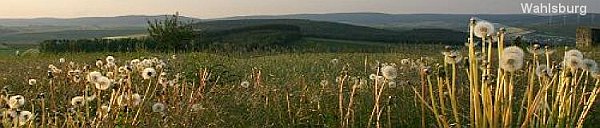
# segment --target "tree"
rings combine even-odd
[[[184,50],[188,48],[188,46],[195,35],[191,24],[189,23],[184,23],[178,20],[180,17],[178,11],[175,15],[167,16],[162,21],[154,20],[154,22],[148,21],[149,28],[148,29],[149,34],[152,39],[158,42],[157,46],[156,48],[161,51],[171,51],[169,50],[175,51]]]

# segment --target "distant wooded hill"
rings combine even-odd
[[[462,32],[445,29],[416,29],[404,31],[388,30],[340,23],[320,21],[293,19],[246,19],[242,20],[222,20],[202,22],[194,24],[193,25],[195,29],[203,31],[212,37],[229,35],[231,31],[235,31],[234,33],[242,33],[245,31],[256,31],[262,29],[266,29],[278,31],[283,29],[272,29],[276,27],[291,28],[297,28],[299,33],[304,37],[335,39],[345,40],[372,41],[392,43],[411,43],[415,42],[430,43],[444,43],[448,44],[453,43],[463,43],[466,38],[466,34]]]

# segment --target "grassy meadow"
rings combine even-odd
[[[437,127],[436,118],[430,110],[421,107],[421,99],[414,93],[422,88],[419,74],[422,66],[429,66],[439,71],[436,65],[444,64],[444,45],[432,45],[406,44],[384,45],[375,44],[370,47],[387,47],[380,52],[345,52],[323,53],[316,52],[294,53],[236,53],[222,54],[200,53],[78,53],[13,55],[15,50],[4,52],[0,57],[0,83],[3,87],[2,93],[3,101],[3,127],[15,126],[28,127],[44,126],[55,127],[420,127],[422,122],[421,114],[425,109],[426,127]],[[461,122],[469,122],[469,83],[465,64],[459,66],[457,85],[458,108]],[[359,49],[365,47],[365,42],[352,41],[348,42],[320,39],[309,39],[307,47],[318,49],[339,43],[345,43],[345,49]],[[380,68],[392,64],[397,70],[397,77],[383,82],[379,80],[381,76]],[[586,122],[586,127],[597,127],[600,120],[596,104],[591,110]],[[89,79],[91,72],[97,72],[111,81],[105,87]],[[582,50],[586,58],[600,60],[599,50],[588,49]],[[520,99],[527,86],[516,84],[516,99]],[[21,94],[24,103],[14,108],[13,97]],[[556,47],[555,57],[560,59],[565,47]],[[463,46],[454,46],[464,56],[468,55],[467,48]],[[442,110],[445,118],[452,118],[451,110]],[[518,83],[527,79],[517,79]],[[148,65],[144,64],[144,60],[148,60]],[[438,92],[445,95],[449,92]],[[146,71],[150,67],[154,71]],[[464,123],[463,128],[470,124]],[[447,100],[445,105],[450,105]]]

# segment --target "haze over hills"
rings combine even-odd
[[[217,23],[213,21],[251,19],[297,19],[349,24],[351,25],[375,28],[396,31],[407,31],[427,29],[430,30],[449,30],[465,32],[468,27],[467,21],[471,17],[476,17],[497,23],[497,26],[507,27],[514,31],[513,33],[521,33],[530,34],[525,37],[537,38],[541,36],[554,38],[571,40],[575,38],[575,29],[579,26],[600,26],[600,22],[596,22],[600,19],[596,14],[589,14],[585,16],[579,16],[575,14],[570,15],[550,16],[542,16],[526,14],[420,14],[395,14],[373,13],[330,13],[328,14],[298,14],[266,16],[243,16],[209,19],[202,19],[187,17],[180,18],[185,22],[209,21],[215,23]],[[137,34],[144,33],[148,20],[162,19],[165,16],[147,16],[135,15],[133,16],[101,17],[88,17],[64,19],[54,18],[14,19],[0,19],[0,42],[11,42],[11,39],[22,39],[17,42],[36,42],[42,39],[71,39],[76,36],[63,37],[67,32],[88,33],[83,38],[98,38],[108,36],[115,36],[115,33],[120,34]],[[43,38],[27,38],[32,35],[50,35]],[[108,35],[107,31],[119,31]],[[326,28],[321,31],[328,31]],[[372,30],[370,29],[360,29],[363,30]],[[417,32],[413,35],[419,35]]]

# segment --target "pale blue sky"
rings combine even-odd
[[[521,13],[521,8],[520,3],[526,2],[543,3],[551,2],[556,4],[561,3],[583,5],[587,5],[587,12],[600,12],[600,0],[0,0],[0,18],[18,18],[51,17],[67,18],[78,17],[107,16],[134,15],[152,15],[172,13],[178,10],[182,15],[203,18],[212,18],[233,16],[256,15],[269,15],[288,14],[311,13],[330,13],[353,12],[377,12],[397,14],[426,13],[447,13],[476,14],[499,13]]]

